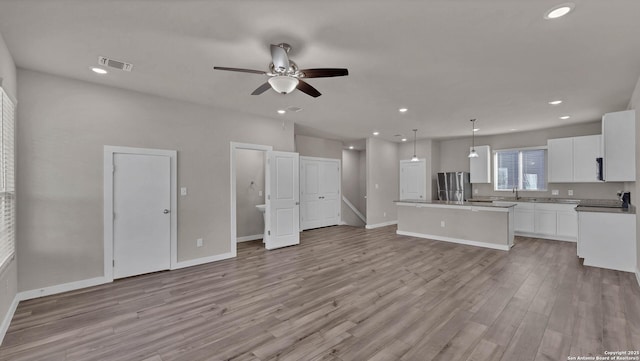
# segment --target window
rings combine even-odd
[[[12,102],[5,92],[0,88],[0,155],[0,271],[4,266],[12,258],[15,252],[15,229],[16,225],[15,218],[15,187],[14,176],[15,172],[14,157],[14,106]]]
[[[496,151],[494,160],[495,178],[496,181],[494,185],[494,190],[513,190],[514,188],[519,190],[542,191],[546,190],[546,149],[536,148],[538,149],[524,149],[502,150]]]

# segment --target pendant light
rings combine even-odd
[[[472,148],[468,156],[470,158],[475,158],[479,157],[479,156],[475,149],[475,123],[476,119],[471,119],[472,125]]]
[[[419,159],[416,155],[416,139],[417,129],[413,129],[414,135],[414,149],[413,156],[410,161],[413,162],[418,162],[419,160]]]

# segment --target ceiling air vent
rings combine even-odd
[[[133,70],[133,64],[120,61],[100,56],[99,55],[98,60],[99,64],[112,68],[129,72]]]
[[[286,108],[286,111],[291,112],[298,112],[302,110],[302,108],[294,106],[290,106]]]

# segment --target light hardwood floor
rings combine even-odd
[[[147,361],[248,360],[474,360],[567,360],[567,356],[602,355],[605,350],[640,350],[640,291],[633,274],[581,266],[573,243],[521,238],[510,252],[499,251],[395,235],[395,226],[371,230],[340,226],[303,232],[301,245],[267,252],[259,241],[238,244],[238,258],[196,267],[129,278],[105,285],[20,303],[0,351],[0,360],[143,360]]]

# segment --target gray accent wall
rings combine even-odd
[[[346,197],[356,208],[361,213],[364,215],[363,209],[359,205],[363,203],[359,199],[364,191],[361,190],[360,175],[360,159],[362,156],[362,152],[357,150],[342,150],[342,196]],[[341,202],[342,221],[349,225],[360,227],[364,226],[364,222],[355,214],[345,202]]]
[[[20,109],[18,120],[18,150],[17,167],[19,183],[18,194],[18,286],[20,291],[29,290],[102,276],[103,260],[103,146],[107,145],[178,150],[178,187],[187,186],[189,191],[187,196],[178,196],[178,260],[183,261],[230,253],[230,142],[272,145],[275,150],[294,151],[293,122],[279,119],[261,118],[249,115],[41,73],[19,69],[18,74]],[[196,238],[204,238],[204,247],[196,247]],[[116,82],[110,78],[104,82]]]
[[[237,237],[244,237],[249,236],[262,235],[264,231],[264,221],[263,214],[254,206],[265,203],[264,193],[265,183],[265,152],[256,150],[238,149],[236,152],[236,207]]]
[[[300,135],[295,135],[295,151],[299,153],[300,156],[327,158],[336,159],[342,159],[342,155],[343,145],[341,141],[308,136]]]
[[[398,146],[397,143],[387,141],[375,138],[368,138],[366,145],[367,179],[367,208],[367,225],[375,225],[384,223],[397,221],[397,208],[393,201],[398,199],[399,195],[399,186],[398,182],[399,174]]]
[[[546,146],[548,139],[598,134],[601,134],[601,120],[589,123],[572,125],[535,131],[521,132],[488,136],[476,136],[476,145],[489,145],[492,151],[503,149],[542,146]],[[609,182],[605,183],[549,183],[547,191],[519,192],[522,197],[547,197],[593,199],[615,199],[617,191],[625,189],[625,183]],[[434,172],[461,171],[469,171],[469,164],[468,153],[472,144],[471,137],[439,141],[439,165]],[[512,196],[511,191],[495,191],[492,184],[473,184],[474,196]],[[554,197],[551,193],[555,189],[559,190],[559,195]],[[573,190],[573,197],[568,196],[568,190]]]
[[[2,323],[6,317],[13,301],[17,293],[18,282],[17,275],[17,265],[16,256],[4,267],[0,268],[0,323]],[[12,57],[0,33],[0,77],[2,80],[2,86],[6,93],[15,100],[17,98],[16,81],[16,68]]]

